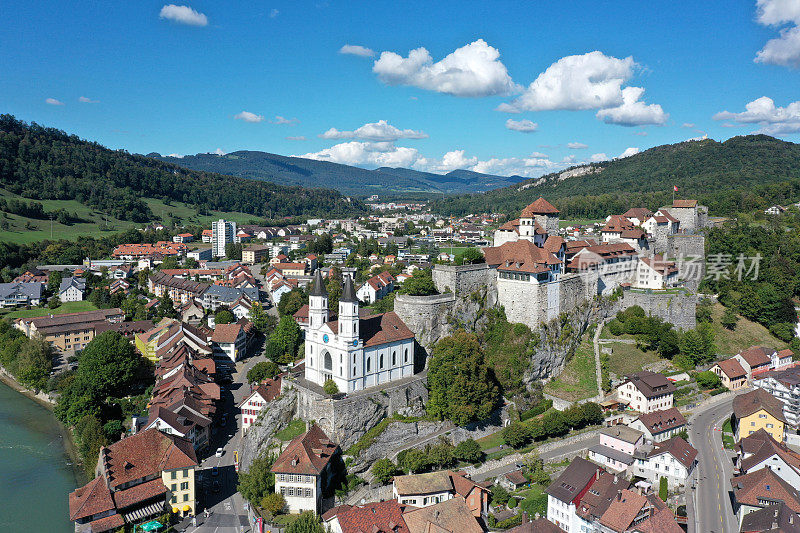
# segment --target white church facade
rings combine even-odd
[[[414,334],[394,312],[364,316],[360,315],[359,303],[350,277],[345,276],[343,290],[339,303],[338,316],[331,317],[328,310],[328,296],[319,269],[314,280],[314,286],[309,296],[309,311],[305,337],[305,379],[320,386],[330,379],[336,384],[340,392],[351,392],[384,385],[400,379],[412,376],[414,372]]]

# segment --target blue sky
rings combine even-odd
[[[112,147],[139,153],[185,154],[246,149],[312,157],[363,166],[404,166],[441,172],[460,167],[505,175],[516,173],[534,176],[583,161],[616,157],[654,146],[706,135],[719,140],[760,130],[797,143],[800,127],[800,0],[754,0],[715,2],[332,2],[117,2],[28,2],[5,5],[0,44],[0,112],[61,129]]]

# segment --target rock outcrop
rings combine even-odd
[[[290,389],[282,391],[282,395],[266,405],[254,424],[248,429],[241,443],[240,456],[240,466],[243,471],[247,471],[255,458],[272,446],[275,433],[287,427],[291,420],[296,417],[297,407],[297,392]]]

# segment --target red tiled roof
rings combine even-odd
[[[520,240],[513,242],[508,242],[498,247],[489,247],[484,249],[484,255],[487,264],[500,270],[507,270],[534,273],[544,272],[548,270],[549,265],[561,264],[560,260],[550,252],[527,240]]]
[[[118,509],[123,509],[140,503],[153,498],[166,494],[167,490],[161,478],[159,477],[150,481],[136,485],[127,489],[115,491],[113,496]]]
[[[648,501],[646,497],[631,490],[625,489],[618,498],[613,500],[608,508],[603,514],[600,519],[601,524],[616,532],[621,533],[627,531],[630,526],[643,507],[647,505]]]
[[[119,441],[101,449],[100,460],[103,464],[110,484],[115,487],[127,482],[153,475],[159,474],[164,470],[194,467],[198,464],[192,443],[179,437],[165,434],[154,428],[123,439]]]
[[[115,508],[111,493],[107,486],[102,476],[94,479],[82,487],[78,488],[69,495],[69,507],[70,519],[74,521],[80,519],[104,512]]]
[[[550,215],[559,213],[560,211],[542,197],[525,207],[520,215],[524,218],[531,218],[533,215],[540,214]]]
[[[240,334],[242,327],[237,323],[230,324],[220,324],[216,325],[212,337],[212,342],[229,344],[234,343]]]
[[[339,453],[339,448],[337,444],[332,443],[325,433],[324,433],[315,423],[306,433],[292,440],[273,464],[271,471],[275,473],[282,473],[318,475],[324,470],[335,454]]]
[[[753,368],[768,364],[772,361],[770,356],[775,352],[775,350],[761,346],[751,346],[751,347],[743,351],[738,354],[746,361],[751,368]]]
[[[747,373],[740,363],[738,359],[731,358],[726,360],[718,361],[716,364],[729,379],[739,379],[747,376]]]
[[[645,264],[665,277],[677,273],[678,269],[675,263],[670,261],[666,261],[661,254],[656,254],[652,257],[645,257],[641,258],[644,264]]]
[[[785,422],[783,411],[783,403],[768,392],[761,388],[757,388],[749,392],[735,397],[733,401],[733,411],[735,416],[739,419],[749,416],[763,409],[779,421]]]
[[[745,504],[756,507],[763,507],[763,500],[776,502],[781,500],[791,509],[796,512],[800,512],[800,495],[797,490],[777,475],[769,468],[763,468],[753,472],[732,478],[731,483],[733,487],[735,499],[738,504]]]
[[[652,457],[665,453],[669,453],[679,462],[688,469],[692,464],[697,455],[697,450],[690,445],[681,437],[673,437],[668,440],[654,445],[654,449],[647,456]]]
[[[500,226],[498,229],[504,231],[513,231],[519,234],[519,227],[520,223],[519,219],[515,219],[507,222]]]
[[[399,504],[396,499],[375,503],[370,503],[348,509],[338,512],[338,521],[343,533],[410,533],[403,516],[404,507]]]
[[[672,208],[696,208],[698,203],[697,200],[691,200],[679,199],[673,201]]]
[[[677,408],[673,407],[668,409],[655,411],[640,415],[639,419],[652,435],[656,435],[660,433],[681,427],[686,425],[686,420]]]

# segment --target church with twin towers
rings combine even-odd
[[[414,334],[394,312],[373,314],[361,309],[351,277],[344,275],[342,295],[339,300],[337,314],[329,310],[328,294],[319,268],[315,275],[309,298],[308,322],[305,326],[305,379],[322,387],[329,380],[335,383],[339,391],[347,393],[385,385],[414,375]]]

